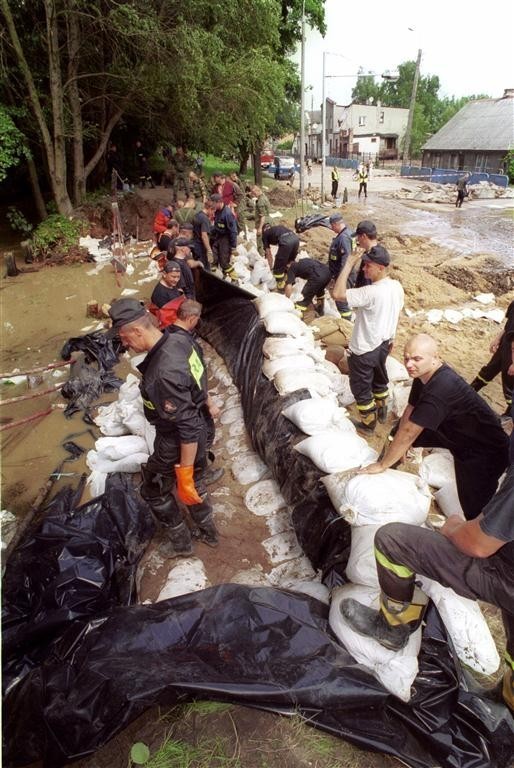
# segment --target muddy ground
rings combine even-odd
[[[496,306],[505,309],[514,298],[511,273],[492,251],[465,253],[460,249],[450,249],[427,237],[405,233],[406,223],[417,217],[420,208],[385,198],[375,191],[365,204],[352,199],[342,210],[350,227],[365,217],[375,220],[381,237],[393,258],[393,276],[401,280],[405,290],[407,311],[401,318],[395,349],[398,358],[406,337],[421,331],[431,332],[440,342],[444,359],[470,381],[489,356],[488,345],[501,327],[491,320],[464,320],[455,326],[446,321],[434,326],[427,323],[426,310],[473,306],[472,295],[482,292],[496,293]],[[137,246],[133,275],[116,276],[110,264],[100,269],[85,263],[43,268],[39,271],[1,280],[2,309],[2,371],[25,370],[59,359],[60,349],[68,338],[86,333],[98,324],[85,316],[86,304],[92,300],[109,303],[126,289],[138,289],[140,298],[149,298],[154,282],[137,284],[147,269],[150,243]],[[244,768],[295,766],[388,766],[393,761],[383,756],[360,752],[331,737],[315,737],[328,740],[330,759],[317,754],[311,740],[299,726],[270,715],[233,707],[210,718],[196,718],[194,728],[180,709],[165,722],[154,709],[96,755],[77,764],[84,768],[125,767],[131,742],[141,739],[156,746],[171,727],[178,738],[194,740],[218,733],[227,739],[228,755],[237,753]],[[2,482],[2,506],[23,520],[55,467],[67,456],[61,443],[87,428],[78,414],[68,421],[63,415],[64,400],[57,394],[3,408],[2,424],[54,406],[52,412],[35,422],[3,433]],[[231,469],[235,456],[227,450],[231,426],[218,424],[217,462],[225,467],[225,475],[212,489],[215,514],[223,542],[217,551],[197,544],[197,555],[203,562],[209,584],[235,580],[240,572],[251,570],[256,581],[275,567],[261,543],[270,533],[263,519],[250,514],[244,504],[245,487],[235,481]],[[148,237],[156,205],[168,201],[168,191],[159,188],[132,195],[120,206],[124,231],[140,238]],[[155,601],[174,562],[159,554],[159,535],[145,554],[141,576],[141,600]],[[325,260],[332,232],[318,227],[302,234],[308,254]],[[292,191],[283,185],[271,197],[284,215],[282,221],[291,224],[302,211]],[[110,230],[110,202],[101,208],[85,211],[93,222],[91,234],[99,237]],[[68,481],[76,482],[86,468],[84,458],[64,466],[63,471],[73,475],[56,481],[52,493]],[[494,409],[501,413],[505,408],[498,380],[482,392]],[[26,385],[2,385],[2,400],[26,392]],[[93,438],[86,432],[73,439],[87,450],[93,447]],[[372,442],[380,447],[390,425],[380,426]],[[46,388],[63,381],[66,376],[45,374]],[[478,232],[484,219],[477,205],[475,226]],[[130,369],[124,360],[117,371],[123,376]],[[492,624],[499,625],[494,611],[487,612]],[[473,225],[473,216],[467,211],[466,227]],[[241,450],[249,449],[242,434]],[[113,398],[104,395],[102,403]]]

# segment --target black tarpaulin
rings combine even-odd
[[[362,746],[393,755],[414,768],[507,768],[514,743],[513,721],[504,706],[489,702],[475,683],[460,669],[435,608],[428,612],[412,699],[407,704],[388,694],[366,668],[357,664],[330,631],[327,607],[313,598],[278,589],[222,585],[148,606],[132,605],[135,566],[154,529],[147,508],[124,477],[112,476],[102,497],[75,510],[71,494],[54,503],[41,527],[29,533],[8,562],[4,580],[4,765],[16,768],[43,757],[45,768],[54,768],[95,751],[151,705],[168,705],[196,698],[223,700],[286,714],[299,711],[311,724]],[[245,292],[203,273],[200,297],[205,306],[201,334],[223,355],[241,393],[245,419],[255,447],[269,465],[291,507],[297,536],[314,566],[320,568],[330,582],[343,578],[349,547],[349,528],[335,513],[319,483],[319,472],[290,446],[299,433],[279,412],[290,402],[308,394],[304,391],[282,399],[261,374],[263,328]]]

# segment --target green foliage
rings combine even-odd
[[[84,222],[77,220],[70,219],[62,215],[54,214],[48,217],[38,225],[34,232],[32,237],[33,249],[36,255],[46,257],[54,250],[60,252],[68,250],[73,246],[77,244],[83,230]]]
[[[25,235],[28,235],[32,231],[33,225],[29,222],[21,211],[14,206],[9,206],[7,210],[6,217],[11,227],[15,231],[19,231]]]
[[[277,144],[277,149],[280,150],[287,151],[291,151],[293,142],[292,140],[287,140],[289,141],[284,141]]]
[[[7,176],[7,171],[11,168],[17,166],[23,158],[30,156],[25,136],[16,126],[7,108],[0,104],[0,182],[4,180]]]

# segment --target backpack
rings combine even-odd
[[[178,310],[181,305],[185,300],[187,296],[183,295],[168,302],[162,307],[158,308],[155,304],[151,303],[148,305],[148,309],[157,319],[159,324],[159,328],[162,329],[170,325],[174,324],[177,318]]]

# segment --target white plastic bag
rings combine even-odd
[[[417,475],[390,469],[381,473],[369,475],[363,474],[333,474],[322,479],[334,507],[351,525],[376,525],[391,522],[402,522],[420,526],[425,522],[430,508],[431,496],[425,483]]]
[[[310,329],[302,321],[299,317],[292,313],[279,311],[280,312],[272,312],[266,316],[263,320],[266,330],[270,334],[283,334],[294,337],[300,337],[306,335],[310,335]]]
[[[310,353],[310,350],[314,348],[314,342],[312,338],[307,336],[293,338],[289,337],[280,338],[270,337],[265,339],[263,346],[263,353],[265,357],[271,360],[277,359],[286,356],[296,355],[302,352]]]
[[[280,395],[284,395],[305,388],[311,392],[315,392],[322,397],[330,395],[331,389],[331,382],[324,374],[314,371],[295,371],[284,369],[277,372],[274,378],[274,384]]]
[[[355,433],[355,427],[347,417],[345,409],[339,407],[336,402],[324,399],[314,399],[310,398],[296,402],[282,411],[282,415],[291,421],[303,432],[308,435],[313,435],[334,428],[344,431],[348,430]]]
[[[312,358],[305,354],[299,354],[278,358],[274,360],[264,360],[262,368],[262,372],[268,379],[272,380],[278,371],[285,369],[295,371],[310,370],[314,370],[314,362]]]
[[[447,449],[436,449],[422,459],[419,473],[420,477],[431,486],[439,489],[450,483],[456,484],[453,455]]]
[[[259,481],[268,471],[268,467],[260,458],[256,453],[246,453],[238,456],[232,463],[232,472],[235,478],[240,484],[245,485]]]
[[[374,539],[377,531],[383,525],[362,525],[351,527],[351,549],[350,554],[346,568],[346,576],[353,583],[367,586],[376,589],[380,589],[374,551]]]
[[[378,455],[376,451],[369,446],[365,439],[350,431],[344,432],[339,432],[335,430],[329,430],[310,436],[293,447],[296,451],[306,456],[323,472],[332,473],[345,471],[375,461]]]
[[[113,437],[104,437],[98,438],[95,444],[95,449],[102,458],[113,461],[138,453],[145,453],[147,450],[146,440],[142,437],[130,434],[132,435]]]
[[[393,357],[390,354],[386,359],[386,369],[389,380],[391,382],[408,381],[410,377],[404,365]]]
[[[454,482],[448,482],[440,488],[434,493],[434,497],[437,504],[442,513],[447,517],[454,515],[458,515],[464,519],[465,517],[458,495],[456,483]]]
[[[298,315],[298,311],[295,309],[294,302],[289,298],[282,294],[276,293],[270,293],[257,298],[253,302],[257,309],[260,318],[263,319],[272,312],[286,312]]]
[[[352,598],[378,611],[380,591],[361,585],[347,584],[333,590],[329,616],[329,623],[331,628],[341,642],[357,662],[367,667],[390,693],[394,694],[403,701],[408,702],[411,696],[411,688],[418,672],[418,655],[421,644],[421,628],[412,633],[406,646],[399,651],[389,650],[370,637],[359,635],[348,626],[340,610],[340,605],[343,599]]]

